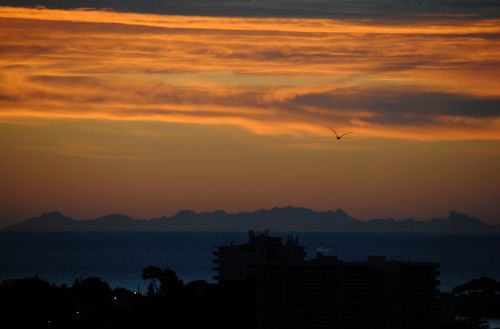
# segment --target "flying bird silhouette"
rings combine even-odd
[[[338,135],[335,130],[334,130],[331,128],[330,128],[335,135],[337,140],[339,140],[344,136],[352,133],[353,132],[348,132],[341,135]]]

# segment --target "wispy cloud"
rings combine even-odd
[[[297,134],[328,135],[328,126],[356,130],[356,136],[431,140],[500,139],[500,21],[493,19],[443,20],[436,24],[426,24],[425,18],[409,24],[367,22],[358,20],[230,18],[165,16],[93,11],[41,10],[0,7],[0,117],[38,117],[91,118],[111,120],[145,120],[188,123],[236,125],[259,134],[292,135]]]
[[[109,10],[110,9],[129,12],[146,12],[153,13],[216,16],[255,17],[263,16],[268,17],[294,17],[375,18],[382,17],[391,19],[408,20],[424,17],[434,18],[439,17],[498,17],[500,13],[500,4],[495,0],[425,0],[407,0],[403,1],[393,0],[253,0],[219,0],[215,1],[199,0],[192,0],[188,1],[180,0],[163,1],[159,0],[140,1],[132,0],[64,0],[2,0],[3,4],[18,6],[43,6],[66,9],[87,6]]]

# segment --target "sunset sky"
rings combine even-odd
[[[473,215],[488,223],[500,223],[500,6],[487,1],[476,1],[477,6],[466,6],[467,0],[432,1],[419,7],[411,0],[406,7],[374,5],[392,2],[360,0],[355,10],[345,2],[314,1],[308,9],[304,0],[294,1],[287,13],[281,1],[228,2],[227,6],[208,6],[209,1],[197,0],[183,6],[176,2],[151,1],[149,8],[127,1],[80,1],[70,1],[63,7],[56,1],[46,1],[48,8],[9,7],[14,1],[0,1],[0,94],[0,227],[55,209],[75,218],[89,218],[119,211],[141,219],[173,214],[182,209],[239,211],[293,205],[322,210],[341,208],[359,219],[385,217],[426,219],[445,216],[452,209]],[[353,132],[338,142],[329,128],[342,132]],[[18,1],[27,6],[44,1]]]

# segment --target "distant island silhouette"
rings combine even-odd
[[[60,231],[246,231],[250,228],[258,230],[313,232],[345,232],[418,233],[500,233],[500,225],[489,225],[474,217],[453,211],[450,212],[447,218],[434,218],[424,221],[418,221],[412,218],[400,220],[392,219],[372,219],[365,221],[354,218],[341,209],[326,211],[317,211],[305,208],[289,206],[258,210],[251,212],[228,213],[222,210],[196,213],[190,210],[182,210],[173,216],[148,219],[135,219],[123,214],[112,214],[93,219],[84,220],[71,218],[57,211],[44,214],[7,227],[3,230],[10,231],[37,231],[41,232]]]

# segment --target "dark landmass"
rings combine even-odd
[[[421,233],[500,233],[500,225],[489,225],[476,218],[467,215],[452,211],[447,218],[435,218],[425,221],[418,221],[412,218],[403,220],[389,219],[372,219],[365,221],[354,218],[340,209],[322,212],[304,208],[288,206],[283,208],[263,209],[252,212],[228,213],[222,210],[198,213],[188,210],[183,210],[172,216],[150,219],[135,219],[123,214],[111,214],[94,219],[84,220],[73,219],[64,215],[57,211],[44,214],[7,227],[6,231],[32,231],[36,232],[75,231],[246,231],[250,229],[293,232],[291,231],[312,232],[344,232]]]
[[[2,328],[86,328],[195,328],[255,328],[254,301],[252,294],[254,290],[254,284],[249,282],[231,282],[214,285],[201,280],[184,284],[173,271],[167,269],[159,271],[160,277],[154,277],[156,267],[144,268],[143,276],[154,282],[145,294],[121,288],[113,289],[102,279],[95,277],[76,280],[72,286],[56,286],[36,277],[23,279],[7,280],[0,283],[0,303],[2,318]]]
[[[142,271],[143,279],[151,281],[147,294],[120,288],[113,289],[102,279],[95,277],[76,280],[72,286],[56,286],[37,277],[4,281],[0,283],[0,306],[2,310],[2,324],[7,328],[151,328],[169,327],[190,328],[256,328],[258,305],[255,297],[258,292],[256,279],[249,279],[242,281],[231,281],[213,284],[202,281],[195,281],[185,284],[173,270],[149,266]],[[455,288],[451,294],[443,294],[436,296],[437,300],[451,312],[452,317],[447,320],[441,320],[429,329],[484,329],[489,327],[483,318],[494,318],[500,316],[500,283],[491,278],[478,278]],[[453,320],[456,316],[464,318],[460,320]],[[376,325],[371,328],[381,328]]]
[[[481,277],[457,286],[453,290],[452,294],[454,309],[455,313],[462,316],[473,317],[483,317],[500,318],[500,281],[487,277]]]

